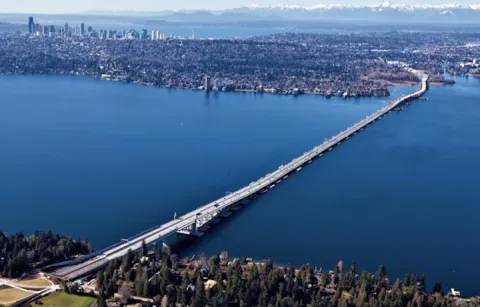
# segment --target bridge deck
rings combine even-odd
[[[51,274],[69,280],[76,279],[103,267],[110,261],[124,256],[130,250],[134,251],[141,249],[143,240],[148,244],[161,240],[191,225],[195,224],[198,218],[209,215],[215,215],[219,212],[269,187],[320,155],[330,150],[344,140],[355,134],[393,110],[399,105],[405,102],[419,97],[425,93],[428,87],[428,76],[421,74],[421,88],[411,94],[402,96],[393,100],[376,112],[360,121],[297,158],[293,159],[290,163],[281,166],[273,172],[268,174],[251,184],[195,210],[155,228],[151,229],[131,238],[126,242],[122,242],[101,251],[94,257],[81,263],[65,267],[57,270]]]

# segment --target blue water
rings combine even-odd
[[[49,229],[69,235],[87,237],[99,248],[171,219],[175,212],[182,214],[234,190],[271,171],[384,105],[386,99],[330,100],[313,96],[291,97],[232,93],[210,94],[186,90],[169,90],[76,77],[54,76],[1,76],[0,81],[0,205],[0,228],[10,232]],[[474,294],[480,284],[474,277],[480,273],[476,260],[480,255],[479,196],[475,178],[480,171],[480,145],[475,140],[480,127],[480,80],[459,78],[456,86],[431,88],[428,101],[418,101],[403,112],[393,113],[311,165],[227,220],[184,252],[188,254],[228,252],[232,256],[271,258],[280,263],[300,264],[306,262],[327,268],[333,267],[338,260],[356,260],[359,267],[373,270],[383,262],[391,276],[403,275],[406,271],[425,272],[430,282],[441,280],[467,294]],[[398,88],[393,94],[398,95],[412,89]]]

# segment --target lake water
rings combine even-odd
[[[54,76],[0,76],[0,206],[0,228],[9,232],[41,230],[51,230],[73,236],[88,237],[97,249],[173,218],[175,212],[182,214],[234,190],[271,171],[384,105],[386,99],[330,100],[313,96],[290,97],[233,93],[209,94],[186,90],[169,90],[76,77]],[[298,265],[307,262],[330,269],[341,259],[348,263],[355,259],[358,267],[374,270],[382,262],[391,276],[402,276],[409,271],[427,274],[427,281],[443,280],[445,285],[457,287],[465,294],[478,293],[480,282],[474,278],[480,271],[476,261],[480,255],[479,195],[476,178],[480,172],[480,144],[475,140],[480,127],[480,80],[459,78],[456,86],[431,88],[427,101],[417,101],[403,112],[393,113],[307,167],[227,220],[187,249],[184,254],[217,253],[226,249],[231,256],[247,256],[259,259],[270,258],[279,263]],[[412,90],[398,87],[394,95]]]

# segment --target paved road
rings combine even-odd
[[[207,222],[223,210],[255,194],[266,190],[273,187],[278,181],[285,180],[290,173],[301,170],[304,165],[311,162],[315,158],[321,156],[376,121],[381,119],[385,114],[389,113],[402,103],[419,97],[425,93],[428,87],[428,76],[417,71],[411,71],[418,75],[421,79],[421,87],[416,91],[408,95],[404,95],[391,101],[384,107],[316,147],[296,158],[289,163],[281,166],[273,172],[268,174],[249,185],[219,199],[158,227],[149,230],[101,251],[94,257],[78,264],[74,264],[57,270],[50,274],[69,280],[77,279],[105,266],[112,260],[122,257],[130,250],[134,251],[141,249],[143,240],[147,245],[166,238],[171,235],[195,225],[197,226]]]

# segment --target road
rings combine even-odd
[[[370,115],[316,147],[289,162],[254,182],[236,191],[160,226],[146,231],[131,238],[96,253],[94,257],[80,263],[67,266],[54,271],[50,274],[67,280],[73,280],[91,273],[105,266],[112,260],[123,257],[129,250],[136,251],[141,249],[143,243],[150,244],[164,239],[173,234],[180,232],[184,233],[195,232],[197,228],[207,223],[221,212],[249,197],[258,193],[263,192],[271,188],[280,181],[284,180],[293,172],[300,171],[303,166],[309,163],[314,159],[321,156],[373,123],[381,119],[401,104],[421,96],[428,90],[428,75],[411,70],[420,77],[421,81],[420,87],[413,93],[405,95],[391,101],[386,105],[374,113]]]

